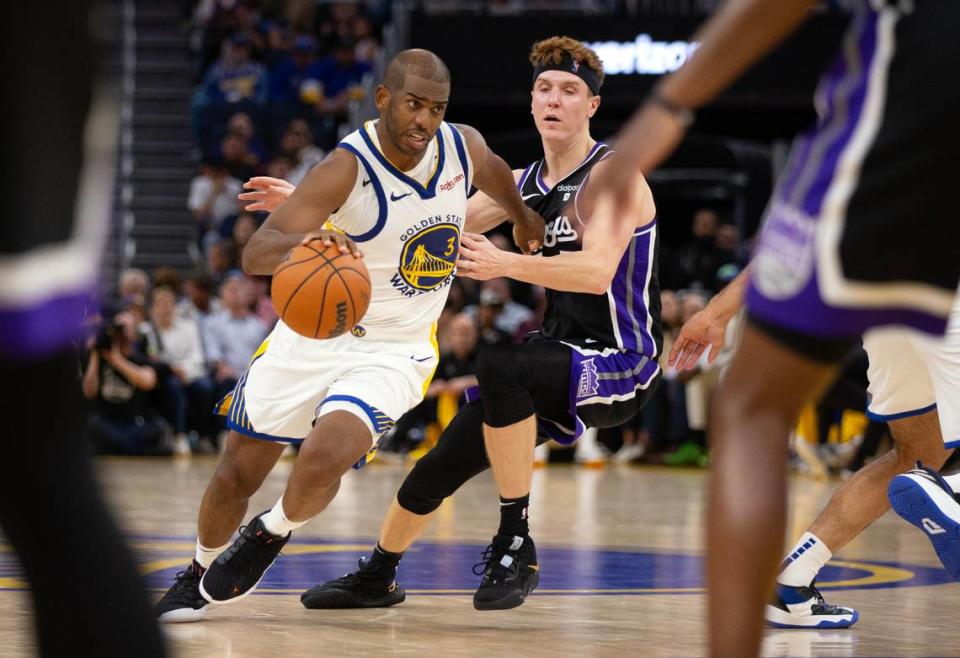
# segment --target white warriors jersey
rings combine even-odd
[[[471,181],[472,168],[464,138],[454,126],[443,122],[418,165],[405,172],[395,167],[381,151],[375,128],[377,121],[368,121],[363,127],[344,138],[337,146],[354,154],[358,161],[358,174],[352,190],[344,203],[329,219],[329,223],[355,241],[364,254],[363,261],[370,274],[372,293],[368,310],[352,333],[356,337],[373,341],[422,343],[434,340],[435,324],[444,306],[454,273]]]

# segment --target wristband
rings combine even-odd
[[[647,102],[654,105],[670,114],[685,128],[693,124],[695,117],[694,111],[675,102],[667,98],[656,92],[655,92],[648,97]]]

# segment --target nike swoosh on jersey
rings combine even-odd
[[[390,197],[391,201],[397,201],[411,195],[413,193],[407,193],[397,196],[392,192],[391,193]]]
[[[522,200],[526,201],[527,200],[534,197],[541,196],[541,194],[537,193],[533,193],[535,194],[531,194],[522,196]]]
[[[372,180],[368,179],[364,179],[362,182],[362,186],[364,187],[370,184]]]
[[[433,356],[430,356],[422,358],[417,358],[413,356],[409,357],[414,361],[419,362],[424,362],[430,360],[434,358]]]

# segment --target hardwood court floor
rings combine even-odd
[[[542,573],[541,588],[519,609],[501,612],[475,612],[469,599],[478,580],[470,571],[496,527],[498,513],[492,479],[485,473],[445,505],[424,540],[404,558],[399,577],[410,593],[405,604],[385,610],[320,612],[303,610],[297,598],[302,589],[346,572],[370,549],[386,507],[407,469],[376,463],[347,476],[338,497],[326,512],[299,531],[264,580],[258,593],[235,605],[214,609],[202,623],[164,626],[176,656],[340,656],[705,656],[701,561],[704,472],[621,466],[595,470],[559,466],[537,471],[532,498],[532,533],[538,543]],[[923,535],[890,512],[837,555],[835,565],[822,573],[821,582],[828,601],[860,608],[860,624],[847,631],[770,631],[764,643],[764,656],[960,656],[960,637],[955,620],[960,601],[960,585],[949,581]],[[192,555],[197,504],[215,462],[212,457],[187,460],[103,460],[102,477],[158,597]],[[32,654],[28,600],[8,549],[0,549],[0,657]],[[790,538],[798,535],[827,500],[835,485],[798,478],[792,482]],[[270,507],[281,494],[291,463],[281,461],[251,505],[251,514]]]

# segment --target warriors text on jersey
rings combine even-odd
[[[547,303],[542,334],[547,338],[585,346],[606,346],[638,352],[656,359],[662,346],[662,334],[659,321],[660,305],[657,268],[658,233],[655,221],[636,231],[618,266],[615,277],[603,295],[546,289]],[[542,179],[543,159],[528,166],[517,184],[525,203],[540,214],[547,223],[542,256],[551,257],[565,251],[581,251],[584,225],[580,218],[562,215],[563,209],[577,194],[593,166],[612,151],[604,144],[598,142],[580,165],[551,188],[547,188]]]

